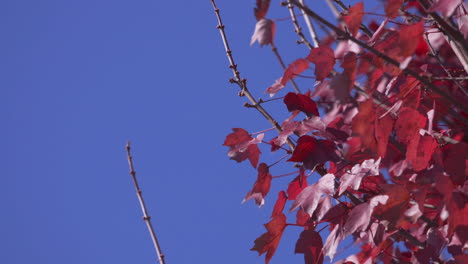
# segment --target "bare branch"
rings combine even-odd
[[[133,159],[130,152],[131,149],[129,140],[126,145],[127,158],[129,166],[130,171],[129,172],[132,177],[133,182],[143,215],[143,219],[146,224],[154,245],[158,258],[159,264],[165,264],[164,255],[161,249],[153,227],[151,222],[151,218],[148,213],[142,194],[142,192],[139,186],[133,164]]]
[[[316,47],[320,46],[319,45],[319,40],[317,35],[316,30],[313,25],[310,19],[303,10],[301,10],[302,14],[307,26],[313,42],[313,46]],[[302,5],[307,6],[304,4],[304,0],[299,0]]]
[[[304,35],[301,28],[298,23],[296,15],[294,11],[294,6],[292,5],[290,0],[288,0],[286,3],[289,11],[294,28],[294,30],[300,38],[302,43],[306,44],[306,46],[310,49],[314,48],[313,47]]]
[[[211,0],[212,5],[216,16],[218,21],[217,27],[220,33],[223,42],[227,57],[229,61],[229,68],[231,68],[234,78],[230,81],[237,84],[241,90],[239,94],[241,96],[246,96],[250,102],[252,106],[264,116],[275,128],[279,132],[283,131],[280,125],[257,101],[250,92],[247,87],[247,83],[246,79],[242,79],[235,63],[234,58],[232,55],[232,51],[230,48],[224,28],[220,14],[220,10],[218,9],[214,0]],[[295,147],[294,143],[288,137],[287,142],[292,152]]]

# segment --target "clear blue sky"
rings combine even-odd
[[[1,135],[4,147],[0,153],[0,158],[3,169],[0,187],[0,263],[13,264],[154,263],[156,258],[137,201],[128,171],[124,146],[127,140],[132,140],[136,171],[168,264],[197,263],[263,263],[264,258],[249,250],[253,245],[253,240],[264,232],[262,224],[267,222],[278,192],[292,177],[275,181],[263,209],[258,209],[251,201],[241,206],[242,197],[251,189],[257,173],[248,163],[237,164],[226,156],[227,148],[220,146],[232,127],[241,127],[253,132],[271,127],[255,110],[242,108],[243,99],[236,96],[238,88],[226,82],[231,76],[216,26],[216,20],[209,1],[103,0],[59,1],[6,0],[0,2],[0,85],[2,93],[0,105]],[[252,9],[255,1],[218,1],[239,68],[257,98],[265,95],[263,91],[283,74],[269,47],[248,46],[255,23]],[[291,23],[278,22],[278,48],[288,62],[308,54],[305,47],[297,46]],[[293,255],[295,242],[302,229],[289,226],[271,263],[302,263],[302,255]],[[270,18],[282,18],[289,14],[273,0]],[[271,107],[281,122],[286,110],[279,101]],[[273,162],[278,156],[270,156],[265,148],[262,161]],[[293,171],[291,167],[274,169],[273,175]],[[313,83],[305,83],[304,88],[311,88]],[[316,8],[324,8],[322,0]],[[289,220],[294,221],[294,212]]]

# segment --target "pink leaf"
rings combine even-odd
[[[345,237],[357,231],[361,231],[366,229],[369,224],[373,210],[378,204],[385,204],[389,197],[386,195],[379,195],[373,197],[369,202],[358,205],[352,209],[344,226],[344,237]]]
[[[253,45],[257,40],[260,45],[260,46],[267,45],[272,45],[274,40],[276,29],[275,23],[271,20],[267,19],[260,19],[256,24],[254,34],[252,35],[250,45]]]
[[[270,189],[271,185],[272,176],[269,172],[269,168],[267,164],[265,163],[261,163],[258,167],[258,172],[257,179],[252,190],[247,193],[243,201],[243,203],[253,198],[258,206],[261,207],[264,203],[264,198],[268,193]]]
[[[325,79],[329,75],[333,68],[335,64],[335,58],[333,50],[328,46],[320,46],[317,48],[312,49],[306,59],[315,64],[315,75],[317,81],[321,81]]]
[[[321,178],[318,182],[309,186],[302,190],[302,191],[296,198],[289,211],[292,211],[299,207],[301,207],[307,213],[311,216],[317,207],[319,202],[320,197],[323,195],[333,195],[334,191],[334,182],[335,176],[332,174],[327,174]]]
[[[450,17],[458,6],[462,4],[463,0],[439,0],[431,6],[428,12],[441,12],[441,14],[445,17]]]
[[[274,84],[267,88],[266,92],[270,94],[270,97],[272,97],[278,92],[286,86],[282,84],[282,77],[278,79],[277,79]]]
[[[339,191],[338,195],[341,195],[349,186],[354,190],[358,190],[362,180],[366,176],[374,176],[379,174],[380,158],[376,161],[373,159],[366,160],[361,164],[357,164],[352,167],[351,172],[346,172],[340,179],[340,184]]]
[[[324,256],[329,256],[331,261],[332,261],[336,253],[338,245],[343,239],[344,237],[340,227],[340,225],[335,225],[334,229],[331,231],[325,243],[323,248]]]

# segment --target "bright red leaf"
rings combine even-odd
[[[241,128],[233,128],[233,132],[227,136],[223,145],[230,148],[228,155],[231,159],[241,162],[247,159],[251,162],[252,166],[256,168],[258,163],[260,154],[261,152],[258,147],[257,144],[261,142],[265,134],[259,134],[256,138],[252,138],[247,131]]]
[[[257,205],[260,207],[264,204],[264,198],[268,193],[270,189],[271,185],[272,176],[269,172],[269,168],[267,164],[265,163],[260,163],[258,167],[258,172],[257,179],[254,185],[252,190],[247,193],[243,201],[244,202],[245,202],[251,199],[254,199]]]
[[[399,38],[400,56],[405,57],[412,55],[415,51],[422,36],[424,32],[424,20],[419,22],[411,25],[404,25],[400,27]]]
[[[325,79],[329,75],[333,68],[335,64],[335,58],[333,49],[328,46],[320,46],[317,48],[313,48],[310,52],[306,59],[315,64],[315,76],[317,81],[321,81]]]
[[[348,9],[348,14],[342,17],[347,26],[350,33],[354,36],[356,35],[358,31],[362,21],[362,18],[364,14],[364,6],[363,2],[359,2],[352,7]]]
[[[265,263],[268,264],[275,252],[281,239],[281,237],[286,226],[286,217],[284,214],[280,214],[272,219],[271,221],[264,225],[267,230],[267,232],[263,234],[254,241],[254,245],[251,251],[257,251],[261,255],[266,253],[265,259]]]
[[[283,210],[287,200],[289,199],[284,191],[281,191],[278,193],[278,197],[276,202],[272,213],[271,218],[275,218],[275,217],[280,215],[283,214]]]
[[[298,75],[300,74],[308,68],[309,68],[309,63],[306,59],[300,58],[289,64],[289,65],[287,69],[285,71],[282,78],[281,79],[281,84],[285,86],[289,80],[293,79],[294,78]]]
[[[306,177],[305,172],[302,168],[299,175],[292,181],[290,183],[287,190],[288,196],[288,200],[295,200],[297,196],[302,190],[308,186]]]
[[[388,18],[393,19],[398,15],[398,12],[404,0],[388,0],[385,6],[385,12]]]

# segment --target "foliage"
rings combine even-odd
[[[304,230],[298,234],[295,253],[304,254],[305,263],[322,263],[325,257],[333,258],[341,241],[350,235],[361,248],[360,252],[345,259],[339,263],[468,263],[468,186],[466,177],[468,173],[468,24],[467,5],[460,0],[418,1],[389,0],[381,3],[382,16],[366,12],[366,7],[362,1],[350,7],[337,0],[328,2],[337,16],[334,22],[327,21],[302,1],[291,0],[282,4],[289,9],[292,23],[301,43],[309,47],[311,52],[285,66],[283,76],[265,91],[273,97],[286,90],[282,107],[292,115],[280,124],[265,109],[268,99],[255,100],[240,75],[229,47],[219,11],[213,2],[234,78],[230,80],[241,88],[240,94],[249,100],[246,106],[257,110],[273,125],[273,129],[251,134],[240,128],[235,128],[223,144],[229,147],[228,156],[240,163],[248,158],[254,168],[258,169],[258,177],[252,189],[245,195],[245,200],[253,199],[260,206],[269,198],[268,193],[275,180],[273,165],[292,163],[300,169],[295,178],[279,192],[270,221],[265,225],[267,232],[257,238],[252,249],[261,254],[266,253],[266,264],[273,257],[285,229],[290,225],[300,225]],[[275,46],[275,20],[267,18],[270,0],[257,0],[254,12],[257,22],[251,43],[258,41],[261,46],[270,45],[282,65],[282,60]],[[299,10],[314,20],[315,25],[327,29],[319,36],[312,25],[308,27],[312,37],[320,40],[318,47],[309,41],[299,27],[295,10]],[[286,91],[297,86],[293,81],[312,69],[316,79],[307,86],[314,88],[303,93]],[[283,151],[288,157],[272,164],[260,163],[262,156],[259,145],[269,146],[272,152]],[[293,202],[288,212],[297,211],[295,224],[288,223],[284,209],[288,200]],[[330,231],[327,236],[320,235],[317,225],[325,223]],[[308,179],[314,173],[321,174],[321,179],[315,183]]]

